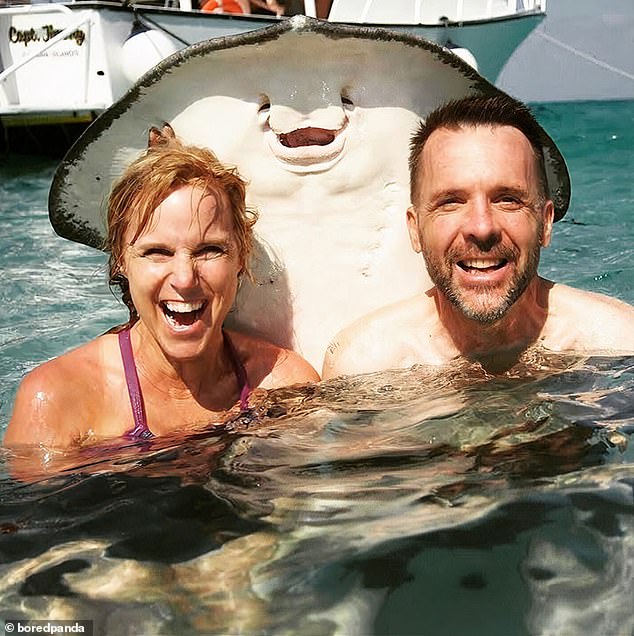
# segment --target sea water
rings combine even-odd
[[[36,481],[23,482],[13,472],[16,463],[5,453],[0,476],[0,618],[92,620],[96,634],[349,634],[631,636],[634,626],[631,585],[634,562],[634,358],[545,358],[540,371],[492,379],[466,364],[433,381],[419,368],[272,392],[261,408],[259,422],[214,434],[202,434],[183,441],[165,440],[150,446],[42,455],[44,470]],[[126,311],[107,288],[104,254],[56,237],[47,220],[46,201],[55,161],[11,156],[0,159],[0,425],[4,431],[20,377],[37,364],[94,337],[125,319]],[[634,302],[634,103],[539,104],[534,111],[567,158],[573,185],[572,209],[554,228],[553,244],[543,255],[540,270],[545,277]]]

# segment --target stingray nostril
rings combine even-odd
[[[258,109],[258,113],[265,113],[269,111],[270,111],[271,105],[270,101],[268,97],[264,95],[263,94],[260,98],[260,105]]]

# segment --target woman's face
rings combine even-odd
[[[206,353],[220,335],[222,324],[235,299],[241,262],[227,200],[218,201],[216,196],[196,187],[184,186],[170,193],[155,210],[147,227],[132,245],[135,228],[130,226],[126,233],[123,272],[128,278],[132,299],[139,315],[141,328],[147,329],[166,356],[171,359],[183,361],[192,360]]]

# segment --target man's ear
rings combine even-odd
[[[416,253],[421,253],[422,249],[420,239],[420,235],[418,221],[418,216],[413,206],[407,208],[407,226],[411,245]]]
[[[541,247],[544,248],[548,247],[551,241],[553,223],[554,221],[554,205],[551,200],[547,200],[542,210],[543,220],[543,227],[541,239]]]

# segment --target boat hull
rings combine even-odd
[[[466,49],[472,53],[477,63],[477,71],[490,81],[494,83],[506,62],[520,44],[544,19],[544,14],[527,13],[518,16],[449,24],[445,27],[436,25],[373,25],[419,36],[451,49],[460,48]]]
[[[587,100],[634,100],[634,1],[624,0],[549,0],[547,18],[526,38],[506,64],[497,81],[499,87],[527,102],[582,101]]]

